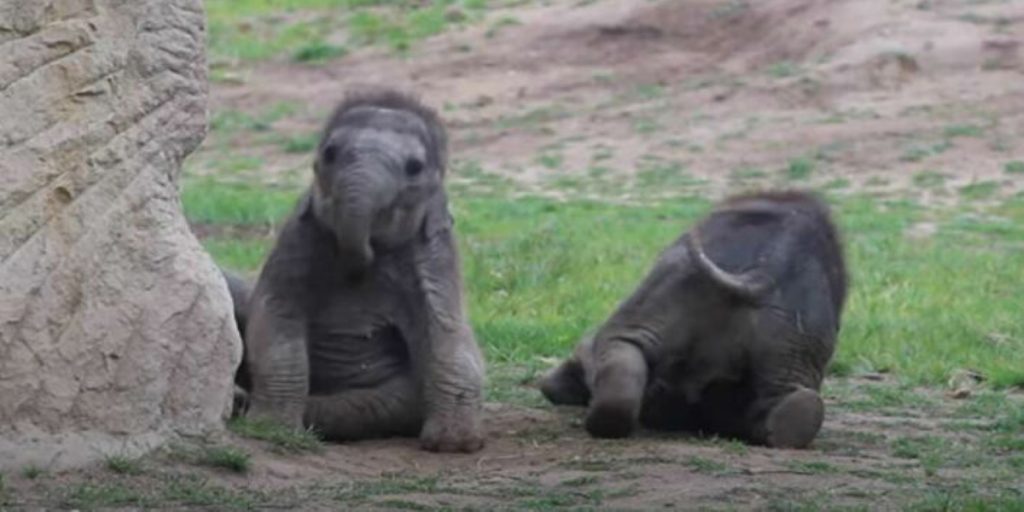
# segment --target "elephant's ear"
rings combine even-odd
[[[445,193],[442,191],[436,194],[429,202],[424,220],[423,229],[422,234],[425,240],[429,240],[446,231],[451,231],[454,225],[454,219],[449,210]]]

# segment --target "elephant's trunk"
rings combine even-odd
[[[737,296],[749,301],[756,301],[771,289],[775,284],[772,277],[757,269],[740,274],[731,273],[716,265],[705,252],[699,236],[698,230],[694,229],[687,238],[687,247],[691,256],[699,269],[719,285]]]
[[[365,214],[365,208],[349,207],[341,214],[341,218],[338,222],[338,248],[341,260],[352,273],[362,273],[373,263],[373,250],[370,244],[370,225],[372,216]]]
[[[343,189],[343,200],[336,211],[335,230],[340,258],[350,274],[359,275],[365,272],[373,263],[374,253],[371,242],[374,219],[388,200],[388,182],[379,174],[360,169],[351,171],[347,177],[350,183]]]

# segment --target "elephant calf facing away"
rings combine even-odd
[[[794,191],[774,191],[730,197],[661,254],[647,277],[602,326],[578,344],[572,356],[542,378],[541,391],[552,403],[588,406],[585,428],[594,437],[627,437],[639,424],[652,429],[682,430],[742,439],[752,443],[776,447],[803,448],[815,438],[824,418],[824,404],[818,393],[826,366],[834,350],[848,287],[842,242],[826,205],[811,194]]]
[[[446,132],[437,114],[410,97],[392,90],[352,93],[334,112],[323,133],[314,162],[314,180],[283,227],[247,300],[244,283],[226,273],[233,295],[247,306],[237,314],[244,328],[245,356],[235,381],[248,393],[247,416],[272,419],[291,427],[312,426],[330,440],[353,440],[373,437],[418,435],[425,450],[474,452],[482,447],[481,416],[485,364],[463,309],[461,271],[443,182],[446,164]]]

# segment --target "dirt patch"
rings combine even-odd
[[[966,478],[990,483],[984,493],[996,495],[1012,487],[1014,480],[1005,476],[1012,453],[991,449],[996,429],[1002,419],[986,407],[1021,407],[1024,403],[1009,395],[953,399],[933,391],[901,389],[893,383],[839,379],[827,385],[828,415],[817,441],[807,450],[773,450],[727,441],[651,432],[616,441],[589,439],[580,425],[582,409],[491,403],[486,406],[487,447],[477,454],[443,455],[421,451],[415,439],[391,439],[328,445],[315,454],[282,454],[263,443],[232,436],[213,442],[234,446],[252,454],[247,474],[233,474],[184,460],[181,447],[142,462],[139,475],[119,475],[104,467],[89,472],[14,478],[11,505],[24,507],[65,502],[68,506],[137,505],[153,508],[187,505],[221,508],[262,508],[299,507],[308,511],[344,507],[387,509],[514,509],[587,508],[648,510],[665,508],[704,509],[790,508],[825,503],[832,507],[870,503],[874,510],[896,510],[955,488]]]
[[[643,200],[652,196],[719,195],[740,189],[781,184],[898,195],[914,190],[927,192],[928,201],[957,201],[964,185],[992,181],[1000,198],[1022,190],[1022,179],[1004,172],[1004,163],[1024,158],[1017,141],[1024,133],[1024,99],[1016,88],[1022,76],[1021,23],[1024,6],[1010,2],[870,2],[817,0],[650,2],[604,0],[595,2],[552,2],[544,6],[527,5],[495,13],[489,22],[425,41],[409,58],[397,57],[380,50],[359,51],[321,67],[275,61],[244,70],[248,77],[242,84],[217,84],[213,89],[213,111],[257,112],[276,102],[289,101],[303,108],[272,126],[285,136],[311,134],[346,87],[358,84],[387,84],[410,88],[441,110],[452,131],[455,178],[470,181],[480,177],[460,174],[459,162],[473,162],[488,175],[496,175],[536,194],[593,196],[580,188],[595,181],[616,182],[606,198]],[[309,155],[285,153],[254,136],[235,141],[232,151],[257,155],[260,175],[303,172]],[[675,180],[654,190],[634,186],[653,159],[675,165]],[[215,134],[193,162],[193,173],[208,171],[217,146]],[[794,159],[810,159],[813,170],[795,179],[785,171]],[[913,178],[926,171],[949,176],[941,184],[922,188]]]

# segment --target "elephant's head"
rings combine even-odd
[[[446,137],[442,126],[433,112],[404,96],[388,94],[351,97],[337,109],[328,123],[318,148],[314,168],[315,177],[312,195],[312,209],[318,223],[333,233],[340,256],[350,273],[359,274],[369,268],[378,252],[402,246],[415,238],[423,225],[429,209],[437,204],[436,197],[443,192],[446,149]]]

